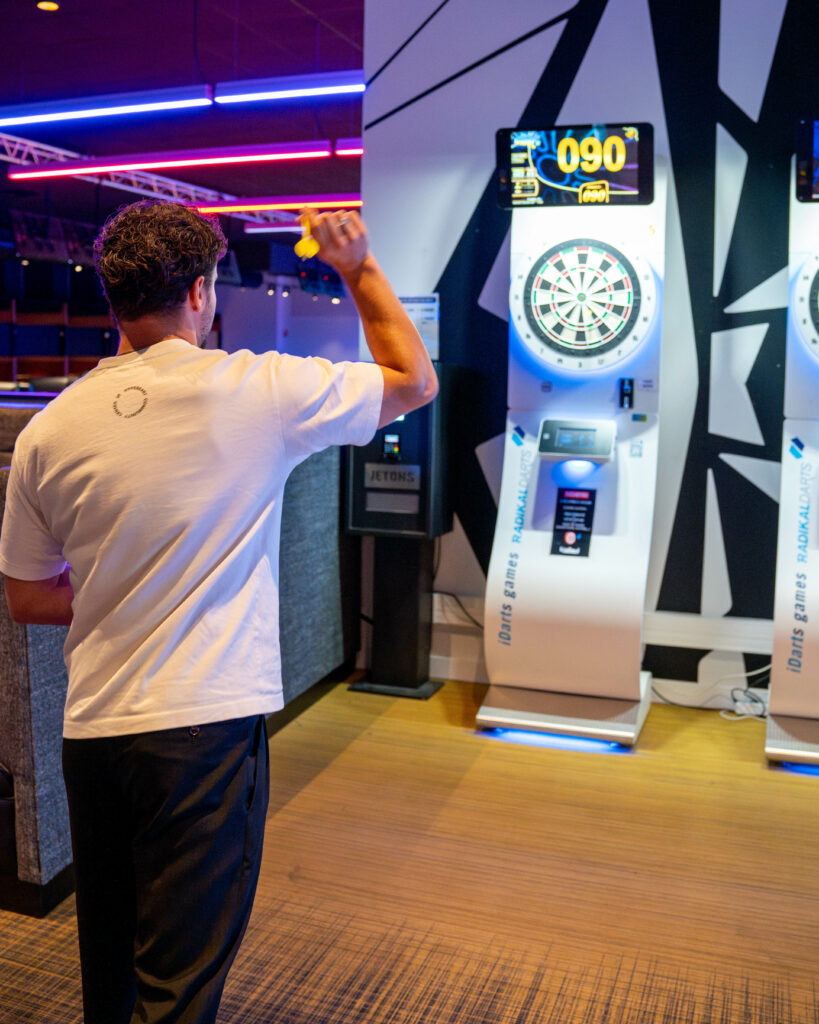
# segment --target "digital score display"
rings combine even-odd
[[[796,149],[796,199],[801,202],[819,202],[819,121],[809,119],[800,121],[797,128]]]
[[[505,209],[532,208],[565,205],[595,206],[606,205],[645,205],[653,202],[653,126],[647,122],[627,125],[613,124],[558,126],[539,130],[499,129],[496,135],[499,204]]]

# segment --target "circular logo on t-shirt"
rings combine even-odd
[[[147,403],[147,392],[141,386],[128,386],[116,395],[113,405],[114,412],[119,416],[125,418],[131,418],[142,412]]]
[[[575,532],[569,531],[564,534],[564,541],[566,544],[571,546],[575,544],[577,540],[577,536]]]

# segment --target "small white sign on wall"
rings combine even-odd
[[[425,295],[399,296],[400,301],[418,331],[431,359],[439,360],[439,331],[440,311],[439,294],[433,293]],[[368,361],[372,359],[361,331],[360,336],[360,358]]]

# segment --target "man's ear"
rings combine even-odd
[[[189,291],[189,299],[192,310],[199,312],[206,305],[206,296],[205,277],[201,274],[195,280]]]

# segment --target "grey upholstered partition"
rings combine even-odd
[[[341,531],[340,449],[333,447],[312,456],[293,471],[286,485],[283,506],[280,560],[280,630],[284,697],[288,702],[328,675],[353,656],[358,647],[359,593],[359,541]]]
[[[52,626],[24,626],[14,623],[9,616],[4,599],[0,598],[0,762],[10,770],[14,780],[18,880],[34,886],[45,886],[72,862],[66,801],[61,770],[61,748],[62,722],[67,680],[62,651],[67,628]],[[9,468],[0,468],[0,510],[4,507]]]

